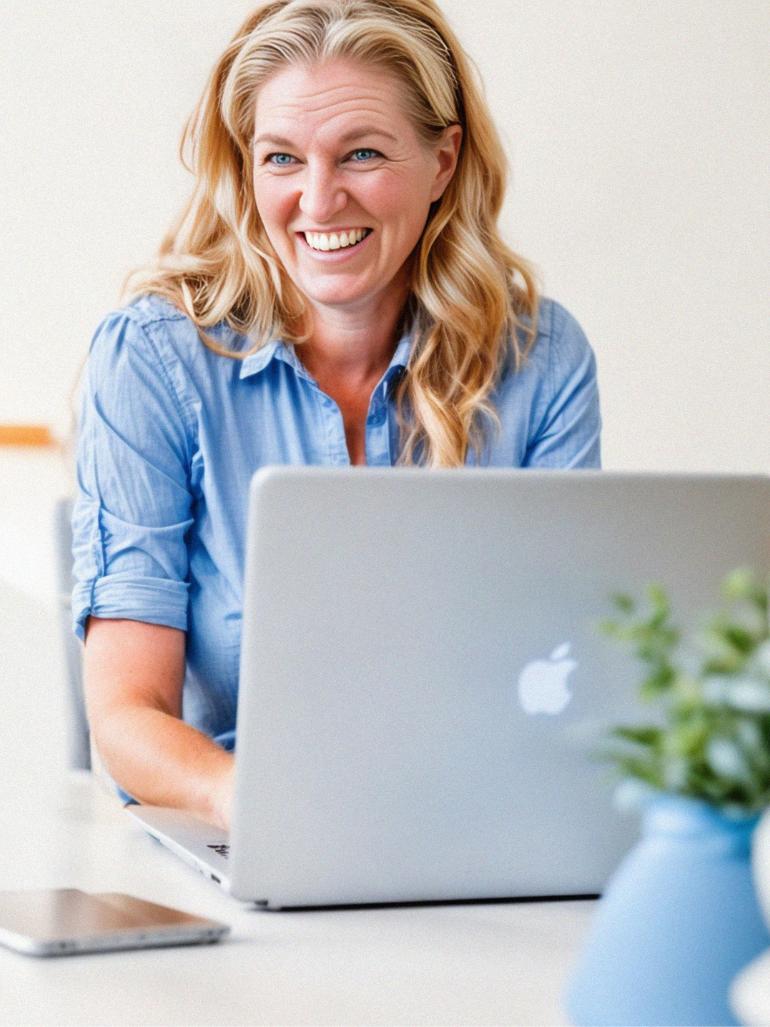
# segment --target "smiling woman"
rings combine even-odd
[[[228,825],[238,678],[247,488],[252,473],[265,464],[594,467],[599,465],[599,415],[595,365],[591,348],[573,317],[557,302],[540,298],[527,263],[508,248],[496,228],[507,174],[503,152],[470,62],[433,0],[274,0],[248,17],[217,65],[182,140],[196,189],[153,263],[128,280],[129,303],[103,320],[92,345],[79,441],[79,494],[74,515],[76,631],[86,638],[86,689],[93,734],[106,765],[122,788],[141,801],[181,807]]]

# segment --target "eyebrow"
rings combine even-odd
[[[364,137],[374,135],[386,138],[395,143],[399,142],[396,137],[384,130],[371,127],[354,128],[343,135],[339,141],[345,143]],[[254,145],[264,143],[268,143],[274,145],[291,147],[295,145],[293,141],[283,137],[270,134],[262,134],[254,139]]]

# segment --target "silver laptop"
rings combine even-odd
[[[645,719],[636,697],[640,668],[596,629],[616,591],[640,592],[650,580],[666,585],[682,626],[718,603],[722,576],[739,564],[770,571],[770,477],[501,470],[326,469],[285,467],[260,470],[251,484],[237,732],[236,787],[230,838],[178,811],[131,806],[147,830],[241,900],[277,907],[596,894],[637,834],[637,818],[614,810],[610,771],[593,757],[605,726]]]

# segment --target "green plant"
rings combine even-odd
[[[648,788],[699,798],[735,816],[756,813],[770,805],[770,629],[768,623],[768,581],[761,582],[750,570],[737,569],[723,581],[724,608],[685,644],[671,618],[671,603],[660,585],[648,585],[644,606],[627,594],[612,597],[618,615],[601,623],[602,631],[629,647],[646,669],[639,696],[656,709],[655,723],[612,728],[603,756],[614,763],[622,778],[639,780]]]

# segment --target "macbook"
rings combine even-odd
[[[640,595],[649,581],[668,589],[678,623],[685,629],[718,605],[720,580],[739,564],[770,572],[770,477],[567,471],[275,467],[260,470],[251,481],[238,708],[235,793],[230,837],[182,812],[138,805],[128,808],[148,831],[239,899],[269,908],[597,894],[638,832],[637,818],[613,808],[613,776],[595,754],[608,725],[639,722],[649,715],[636,697],[641,668],[597,629],[618,590]]]

